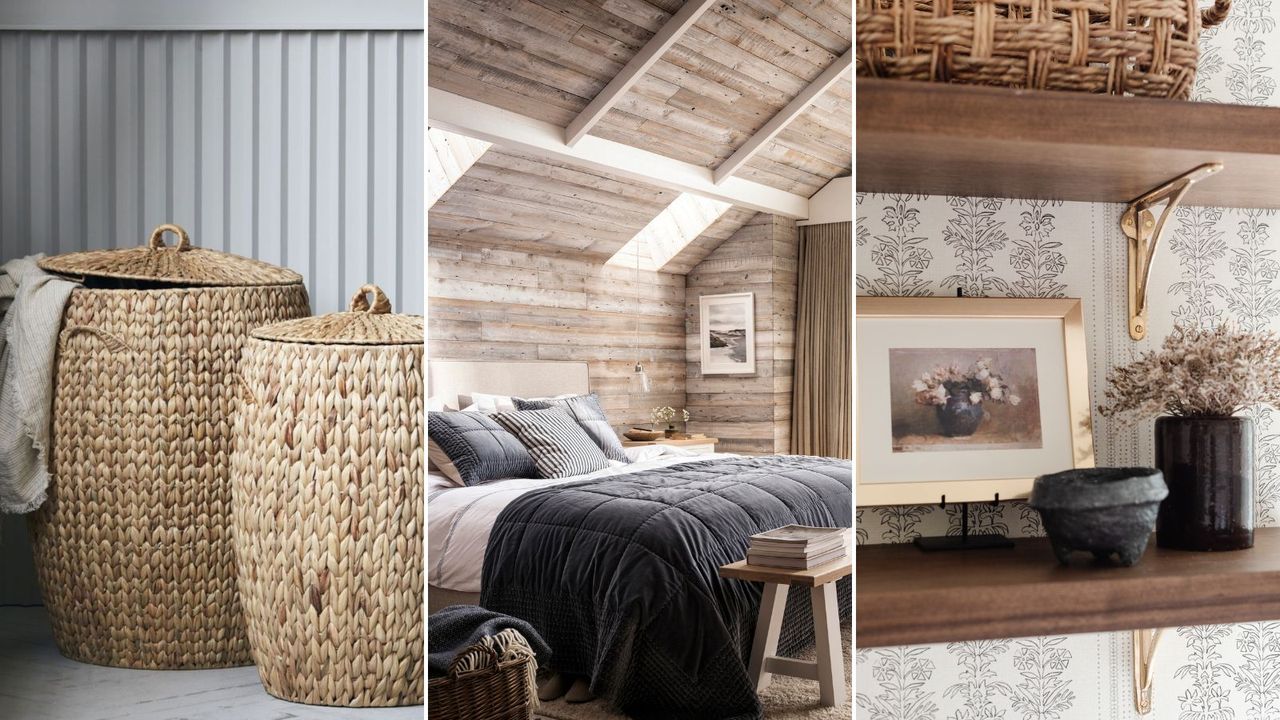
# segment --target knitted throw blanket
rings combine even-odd
[[[48,451],[56,351],[63,312],[76,283],[42,271],[36,264],[40,254],[7,262],[0,267],[0,428],[0,513],[25,513],[37,509],[44,501],[49,481]]]

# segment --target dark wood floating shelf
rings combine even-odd
[[[949,642],[954,641],[1247,622],[1280,618],[1280,528],[1257,529],[1254,549],[1223,553],[1201,553],[1158,549],[1152,542],[1141,562],[1130,568],[1095,563],[1087,553],[1076,553],[1070,566],[1059,566],[1044,538],[1016,540],[1015,549],[924,553],[909,545],[859,546],[856,552],[856,643],[858,647]]]
[[[1206,162],[1223,162],[1226,169],[1192,188],[1183,204],[1257,208],[1280,208],[1280,109],[1050,91],[1036,91],[858,78],[856,100],[857,187],[858,191],[1114,202],[1127,202],[1176,176]]]

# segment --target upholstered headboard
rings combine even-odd
[[[475,392],[522,397],[542,397],[566,394],[581,394],[589,392],[588,370],[586,362],[532,361],[478,361],[428,360],[428,397],[436,399],[455,409],[459,408],[459,396]]]

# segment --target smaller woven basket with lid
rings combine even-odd
[[[366,707],[418,704],[423,701],[423,625],[424,351],[423,317],[394,314],[382,290],[369,284],[353,298],[350,311],[276,324],[256,330],[244,349],[240,406],[235,419],[237,443],[233,461],[234,514],[240,590],[252,651],[264,688],[278,698],[311,704]]]
[[[310,315],[307,294],[298,273],[255,260],[194,246],[183,228],[162,224],[143,247],[73,253],[41,259],[41,268],[84,283],[72,292],[64,312],[55,365],[50,482],[46,502],[30,519],[36,568],[57,645],[64,655],[84,662],[134,668],[163,669],[226,667],[250,663],[248,643],[237,597],[231,529],[231,423],[240,353],[250,331],[262,325]],[[171,232],[179,241],[169,246],[163,238]]]

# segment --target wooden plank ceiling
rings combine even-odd
[[[612,256],[676,198],[677,192],[531,156],[492,146],[441,197],[427,214],[430,239],[440,239],[596,259],[602,263]],[[733,208],[669,262],[664,271],[682,275],[754,215],[752,211]]]
[[[591,130],[592,134],[711,169],[719,165],[851,47],[851,3],[847,0],[722,0],[704,13]],[[567,126],[682,5],[683,0],[432,0],[429,14],[429,85],[543,121]],[[851,69],[737,172],[738,177],[809,197],[831,178],[847,174],[851,167]]]

